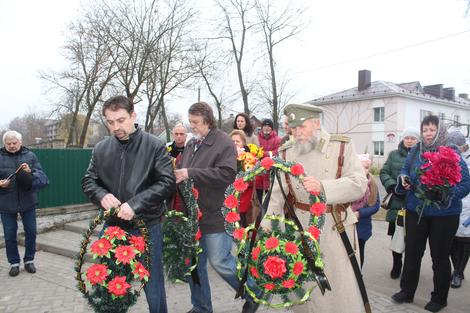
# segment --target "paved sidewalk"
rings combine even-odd
[[[12,278],[8,276],[8,266],[5,255],[5,249],[0,249],[0,313],[7,313],[13,312],[52,313],[74,312],[79,313],[91,311],[86,302],[75,286],[73,265],[74,261],[70,258],[50,253],[39,251],[36,256],[36,264],[39,271],[35,274],[30,274],[22,270],[18,277]],[[372,307],[373,313],[421,313],[426,312],[422,308],[429,298],[429,293],[432,287],[431,267],[428,254],[423,261],[420,283],[414,304],[397,305],[391,302],[390,295],[397,291],[399,284],[398,280],[391,280],[388,275],[391,265],[391,254],[388,248],[389,239],[386,235],[386,223],[374,221],[374,237],[366,244],[366,261],[364,265],[364,275]],[[214,308],[214,313],[236,313],[241,312],[242,300],[233,300],[234,292],[211,270],[210,275]],[[173,285],[167,284],[166,288],[169,312],[184,313],[191,309],[190,302],[189,288],[184,284]],[[449,306],[441,313],[460,313],[467,312],[470,305],[470,283],[464,279],[462,289],[450,289],[449,300]],[[145,295],[142,295],[136,305],[129,310],[130,313],[147,312]],[[285,312],[287,311],[262,308],[258,312],[264,313]],[[470,272],[467,267],[466,275],[470,278]],[[350,312],[333,312],[337,313],[352,313]]]

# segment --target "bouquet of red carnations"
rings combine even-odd
[[[450,204],[452,193],[452,188],[462,180],[460,163],[460,156],[456,151],[450,147],[444,146],[440,146],[436,152],[425,152],[421,155],[426,161],[421,167],[417,169],[420,185],[415,190],[415,195],[424,203],[416,209],[420,217],[423,213],[424,207],[432,205],[442,209],[447,208]]]

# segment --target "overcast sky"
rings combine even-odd
[[[302,102],[338,91],[354,87],[357,83],[357,71],[363,69],[372,70],[372,80],[382,80],[398,83],[413,81],[420,81],[422,85],[443,83],[446,87],[455,87],[457,93],[470,93],[470,17],[466,16],[466,0],[346,0],[306,1],[309,5],[307,15],[310,21],[309,25],[299,37],[286,42],[279,51],[277,57],[281,75],[290,76],[290,88],[296,92],[293,101]],[[20,1],[0,0],[0,39],[2,43],[0,51],[0,88],[1,100],[0,127],[6,127],[10,120],[29,111],[47,111],[48,98],[45,94],[46,87],[38,77],[39,70],[59,69],[65,63],[59,51],[65,40],[65,25],[76,16],[80,4],[80,0],[26,0]],[[175,109],[183,113],[195,99],[189,98]]]

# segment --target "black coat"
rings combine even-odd
[[[49,184],[49,181],[40,164],[35,154],[26,147],[21,147],[21,149],[15,153],[8,153],[5,148],[0,149],[0,179],[5,179],[11,174],[15,172],[18,167],[23,163],[27,163],[31,170],[31,174],[20,170],[17,175],[13,175],[7,188],[0,188],[0,213],[14,213],[28,211],[36,208],[37,204],[37,191]]]
[[[158,222],[160,217],[164,214],[165,208],[164,201],[175,192],[175,178],[171,162],[164,143],[154,136],[144,132],[138,127],[135,132],[131,134],[126,144],[121,143],[115,136],[111,136],[99,142],[94,149],[90,163],[82,182],[83,191],[94,204],[99,206],[102,199],[106,194],[111,193],[123,203],[127,202],[138,217],[143,218],[146,223]],[[126,224],[117,218],[107,224]]]

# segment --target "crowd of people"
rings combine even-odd
[[[257,176],[240,197],[239,211],[242,227],[251,224],[259,211],[255,211],[254,203],[262,203],[268,190],[272,188],[266,214],[284,216],[286,203],[283,193],[287,189],[294,200],[294,216],[305,229],[308,225],[310,216],[309,195],[323,194],[327,211],[320,242],[325,274],[332,289],[323,295],[318,287],[313,292],[313,300],[293,307],[294,312],[359,312],[368,306],[360,270],[364,263],[366,242],[372,237],[372,216],[382,206],[378,183],[370,172],[372,161],[368,154],[357,154],[353,143],[348,136],[330,134],[321,125],[322,109],[313,105],[291,104],[284,109],[284,138],[277,135],[272,119],[263,119],[259,133],[255,132],[249,116],[244,113],[237,114],[233,122],[233,130],[229,135],[216,127],[216,120],[210,106],[202,101],[189,106],[188,118],[192,136],[188,141],[186,128],[181,122],[172,129],[174,141],[166,145],[155,137],[145,132],[136,124],[137,116],[132,102],[123,95],[109,98],[103,105],[102,113],[112,136],[97,143],[82,183],[83,190],[92,203],[106,210],[119,207],[118,215],[107,220],[106,227],[116,225],[135,231],[129,221],[137,216],[145,221],[151,240],[151,273],[145,291],[150,313],[166,313],[167,309],[162,260],[163,246],[161,222],[167,209],[181,210],[183,203],[175,194],[179,183],[191,179],[199,192],[198,203],[202,216],[199,225],[201,233],[200,245],[202,249],[197,266],[198,283],[188,279],[192,307],[187,313],[213,313],[210,283],[207,270],[207,261],[226,283],[236,291],[239,287],[236,256],[232,254],[233,238],[226,232],[224,218],[221,212],[227,187],[232,184],[238,172],[245,170],[239,156],[253,145],[264,148],[261,158],[277,156],[287,162],[294,161],[303,165],[306,173],[302,180],[295,181],[283,176],[271,186],[269,174]],[[400,278],[400,291],[391,297],[397,303],[413,302],[419,280],[421,261],[428,241],[431,252],[434,288],[425,309],[436,313],[447,305],[449,289],[461,287],[470,251],[470,227],[464,227],[470,216],[470,177],[467,166],[469,151],[465,137],[458,131],[450,133],[436,116],[430,115],[422,120],[419,131],[411,128],[403,131],[397,150],[390,153],[380,172],[380,181],[391,198],[387,205],[388,235],[397,240],[399,227],[404,227],[403,250],[392,250],[391,280]],[[34,153],[22,145],[21,134],[9,130],[3,137],[4,146],[0,151],[0,212],[5,235],[6,251],[12,277],[19,275],[21,262],[17,246],[17,215],[21,216],[25,232],[25,254],[23,260],[25,270],[30,273],[37,272],[34,263],[36,224],[37,192],[50,183]],[[449,147],[457,153],[461,179],[450,189],[449,194],[428,193],[425,199],[416,191],[421,184],[418,171],[426,162],[426,153],[439,151],[440,147]],[[257,312],[259,305],[247,292],[242,309],[243,313]],[[268,231],[270,224],[264,219],[260,225]],[[249,278],[247,284],[255,284]]]

